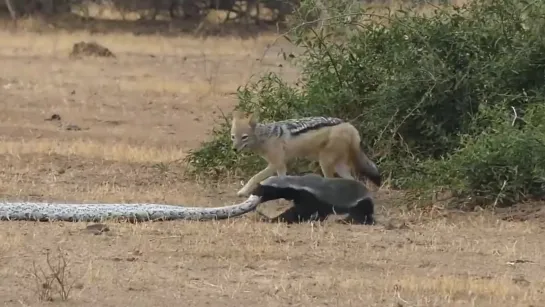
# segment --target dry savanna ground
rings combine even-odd
[[[37,306],[59,304],[70,306],[292,306],[545,306],[544,228],[535,210],[516,219],[505,220],[486,212],[459,213],[439,211],[420,213],[396,209],[395,193],[387,190],[377,192],[378,226],[345,225],[332,222],[288,226],[260,221],[252,214],[227,221],[203,222],[107,223],[110,231],[100,232],[88,230],[85,223],[0,222],[0,299],[5,306]],[[0,184],[0,193],[5,200],[16,200],[90,202],[150,202],[199,206],[213,206],[235,203],[238,184],[231,180],[206,186],[184,179],[181,158],[209,136],[212,123],[236,104],[236,89],[256,73],[273,70],[287,78],[296,78],[296,70],[281,62],[277,52],[286,45],[269,34],[254,39],[212,38],[201,40],[188,37],[135,36],[127,34],[41,33],[2,31],[0,35]],[[110,49],[116,58],[85,57],[69,58],[72,45],[83,40],[94,40]],[[64,285],[66,302],[62,298],[59,284]],[[59,114],[60,120],[50,120],[53,114]]]

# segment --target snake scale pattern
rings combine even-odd
[[[248,199],[241,203],[229,206],[208,208],[204,207],[187,207],[171,205],[151,204],[73,204],[47,203],[21,202],[0,202],[0,220],[5,221],[56,221],[79,222],[97,222],[114,219],[133,221],[174,220],[195,220],[199,221],[203,220],[224,219],[239,216],[254,210],[260,202],[262,197],[251,195]]]

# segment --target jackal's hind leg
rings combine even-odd
[[[329,157],[325,155],[321,155],[319,159],[319,164],[322,171],[324,177],[326,177],[333,178],[335,174],[335,167],[333,162]]]
[[[335,166],[335,170],[337,174],[341,177],[346,179],[350,179],[354,180],[354,178],[351,173],[350,170],[349,166],[344,163],[339,163]]]

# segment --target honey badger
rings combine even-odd
[[[374,203],[371,194],[363,184],[355,180],[343,178],[332,178],[324,177],[314,174],[307,174],[302,176],[272,176],[263,181],[253,190],[252,194],[261,197],[261,203],[276,199],[284,199],[293,201],[293,207],[281,214],[278,218],[290,223],[313,220],[318,220],[323,221],[331,214],[343,214],[348,213],[348,217],[357,223],[370,225],[375,223],[374,218]]]

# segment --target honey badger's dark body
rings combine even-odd
[[[294,202],[292,207],[277,217],[290,223],[312,220],[318,220],[323,221],[329,214],[346,214],[356,222],[364,224],[374,224],[374,205],[373,201],[364,185],[356,181],[339,178],[326,178],[311,174],[310,175],[298,176],[271,177],[259,184],[252,194],[262,197],[261,202],[264,202],[276,199],[285,199]]]

